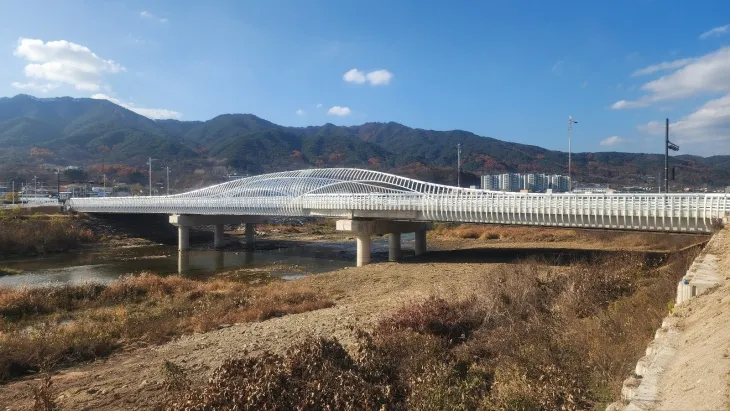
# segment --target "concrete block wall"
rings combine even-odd
[[[633,374],[624,381],[621,393],[621,400],[611,404],[607,407],[607,411],[631,410],[636,411],[653,409],[659,400],[659,381],[664,371],[670,364],[676,352],[672,342],[680,335],[677,326],[678,318],[670,314],[664,320],[661,326],[655,333],[654,339],[648,346],[644,356],[638,361]],[[676,307],[695,297],[723,284],[725,280],[717,268],[717,257],[711,251],[716,243],[726,243],[730,241],[730,229],[726,228],[712,237],[704,249],[692,264],[677,286]]]

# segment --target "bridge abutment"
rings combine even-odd
[[[423,254],[426,250],[426,231],[432,228],[432,223],[404,221],[380,220],[338,220],[335,228],[339,231],[350,232],[356,235],[357,253],[357,266],[359,267],[370,263],[371,248],[372,244],[371,239],[371,235],[380,235],[389,234],[389,261],[398,261],[402,255],[401,246],[401,234],[404,233],[414,232],[416,237],[416,255]]]

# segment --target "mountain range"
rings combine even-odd
[[[453,185],[456,179],[457,143],[462,146],[463,182],[475,183],[479,174],[507,172],[539,172],[567,174],[567,153],[477,135],[464,130],[436,131],[413,128],[397,123],[367,123],[355,126],[337,126],[329,123],[321,126],[297,127],[280,126],[251,114],[223,114],[207,121],[152,120],[106,100],[64,97],[43,99],[25,95],[0,98],[0,181],[29,171],[27,167],[48,164],[61,166],[78,165],[93,169],[102,163],[106,174],[117,172],[120,181],[127,177],[140,180],[146,161],[150,157],[187,175],[209,175],[214,168],[221,175],[230,172],[253,174],[288,169],[343,166],[371,168]],[[664,155],[611,152],[573,153],[573,175],[576,182],[629,185],[650,185],[662,176]],[[675,185],[703,185],[718,187],[730,184],[730,156],[705,157],[682,155],[670,159],[676,175]]]

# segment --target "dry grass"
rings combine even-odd
[[[252,287],[231,281],[217,280],[202,282],[176,276],[164,277],[144,273],[140,275],[126,277],[109,285],[92,284],[46,288],[0,289],[0,381],[27,373],[104,356],[121,347],[142,344],[158,344],[184,333],[208,331],[224,324],[266,320],[275,317],[333,306],[332,302],[314,293],[297,289],[296,285],[285,286],[275,283],[258,287]]]
[[[301,224],[273,224],[269,223],[265,224],[259,224],[256,228],[257,232],[283,234],[309,234],[313,235],[330,234],[335,233],[335,220],[327,219],[322,219],[320,220],[312,221]]]
[[[357,352],[349,353],[335,340],[312,339],[292,348],[283,356],[267,354],[261,357],[227,361],[204,387],[177,394],[168,408],[192,410],[234,409],[279,409],[556,410],[600,409],[618,396],[621,382],[630,372],[665,315],[677,281],[685,271],[693,256],[690,251],[672,257],[664,267],[652,268],[633,256],[604,261],[596,265],[577,264],[566,271],[532,263],[513,265],[495,281],[485,281],[472,296],[459,301],[449,301],[436,297],[411,302],[381,321],[372,334],[361,333]]]
[[[506,226],[479,224],[462,224],[458,225],[450,224],[437,224],[429,234],[435,236],[450,238],[475,239],[486,240],[513,240],[542,242],[565,241],[578,239],[580,237],[579,233],[574,230],[537,227]]]
[[[517,242],[533,243],[546,242],[578,242],[597,248],[623,250],[631,249],[650,250],[664,250],[671,251],[680,249],[710,239],[706,236],[676,235],[661,233],[625,232],[615,231],[588,230],[568,229],[533,226],[513,226],[482,224],[436,224],[433,231],[429,232],[430,237],[458,239],[472,239],[484,241]]]
[[[34,255],[66,251],[80,247],[95,240],[93,232],[83,227],[78,218],[72,216],[54,215],[31,215],[17,211],[2,211],[0,215],[0,253],[0,257],[16,255]]]
[[[0,267],[0,277],[4,276],[17,275],[21,274],[24,272],[22,270],[9,268],[5,267]]]

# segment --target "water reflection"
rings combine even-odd
[[[24,274],[0,277],[0,286],[8,286],[58,284],[76,284],[91,281],[105,283],[115,280],[126,274],[148,271],[162,275],[177,274],[199,278],[203,276],[234,271],[238,277],[256,273],[257,279],[261,277],[293,279],[307,273],[317,273],[330,271],[353,265],[354,259],[354,243],[321,243],[288,245],[284,248],[270,247],[266,250],[219,251],[215,250],[196,250],[180,252],[175,247],[163,246],[140,247],[54,255],[48,257],[6,261],[0,261],[0,266],[22,270]]]

